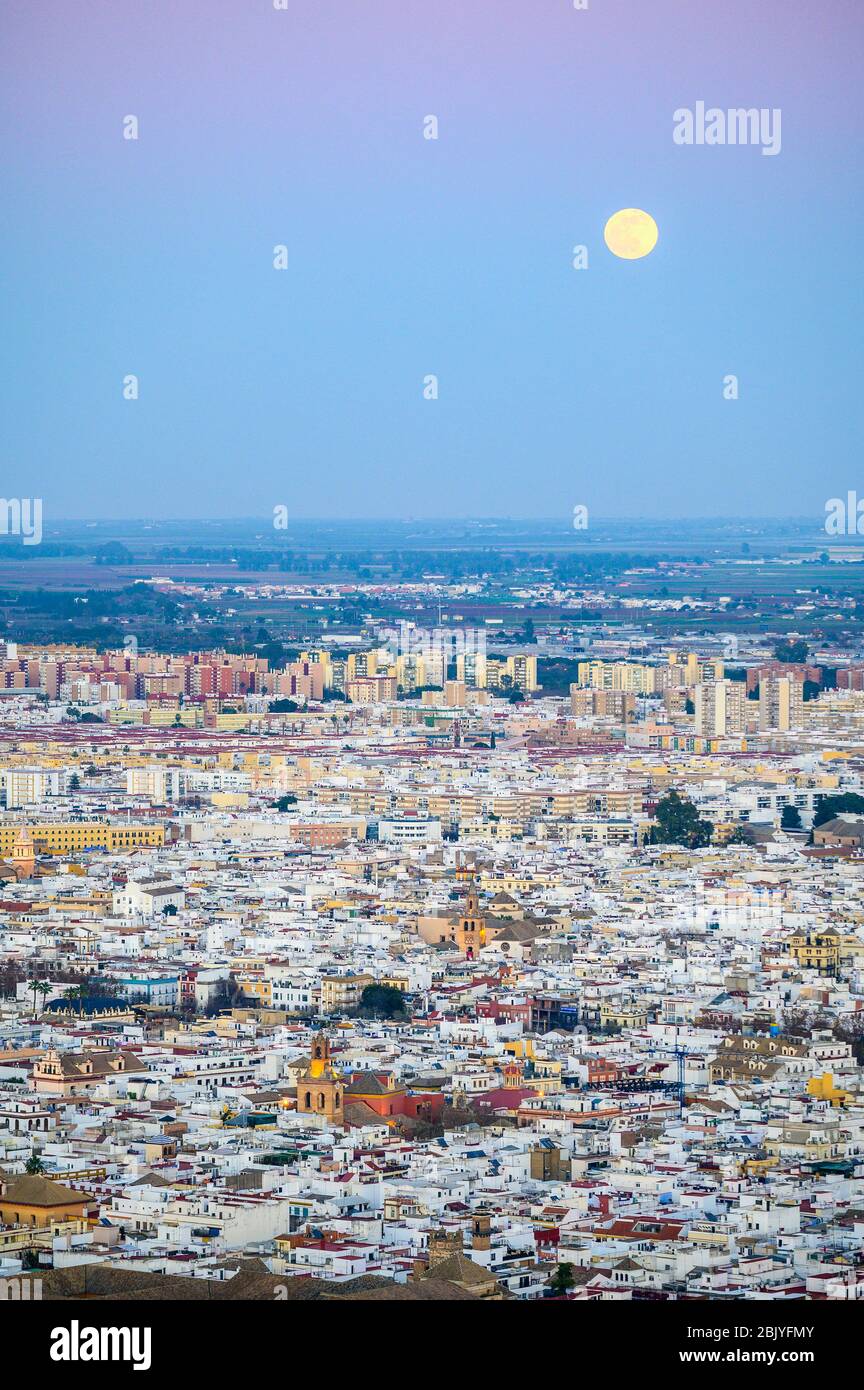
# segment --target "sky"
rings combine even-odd
[[[859,0],[589,0],[585,11],[569,0],[276,0],[137,0],[4,0],[0,13],[3,172],[1,434],[3,496],[41,497],[45,518],[269,517],[278,505],[291,517],[568,517],[579,504],[598,517],[823,516],[826,499],[864,488],[862,457],[862,71],[864,8]],[[673,113],[702,101],[709,107],[781,109],[782,149],[675,144]],[[618,260],[603,244],[606,219],[628,206],[648,210],[660,227],[657,248],[643,260]],[[137,117],[138,139],[124,139],[125,117]],[[587,268],[574,269],[574,246],[587,247]],[[274,269],[274,247],[286,246],[287,269]],[[437,117],[438,139],[423,138],[427,116]],[[738,377],[738,399],[724,398],[728,376]],[[123,396],[128,377],[137,377],[137,400]]]

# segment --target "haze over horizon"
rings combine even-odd
[[[465,525],[492,529],[511,526],[548,527],[569,536],[573,528],[569,517],[521,514],[448,514],[431,512],[387,515],[354,513],[346,516],[331,514],[313,514],[289,516],[287,530],[294,526],[318,526],[335,528],[354,525],[363,526],[379,522],[389,527],[416,525],[441,527]],[[687,515],[681,513],[655,516],[591,515],[590,530],[614,528],[653,528],[685,522],[710,528],[727,528],[737,524],[755,527],[793,527],[821,534],[823,517],[798,514],[741,514]],[[268,527],[271,518],[250,513],[234,515],[191,515],[187,514],[130,516],[87,513],[50,518],[50,525],[75,527],[127,525],[143,528],[178,525]],[[574,540],[590,541],[590,531],[576,531]],[[268,529],[265,536],[268,542],[285,535],[282,529],[271,536]]]

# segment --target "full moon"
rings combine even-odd
[[[604,237],[608,249],[619,258],[628,259],[636,259],[644,257],[652,252],[657,242],[659,233],[657,225],[652,216],[641,209],[627,208],[617,212],[610,217],[605,226]]]

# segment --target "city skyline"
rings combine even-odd
[[[4,152],[0,494],[0,1307],[13,1302],[22,1326],[3,1346],[39,1362],[123,1362],[144,1373],[249,1374],[260,1351],[311,1345],[320,1325],[351,1332],[351,1304],[371,1302],[357,1346],[395,1363],[389,1332],[405,1313],[472,1325],[465,1345],[485,1354],[495,1307],[522,1336],[556,1304],[577,1348],[608,1367],[811,1364],[823,1380],[848,1359],[852,1326],[835,1305],[864,1301],[864,475],[862,0],[115,0],[5,0],[0,17],[0,128]]]

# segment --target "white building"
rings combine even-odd
[[[168,908],[173,908],[177,911],[182,910],[185,904],[185,895],[182,886],[161,879],[131,880],[112,894],[112,911],[114,915],[131,916],[139,915],[148,917],[164,912]]]

